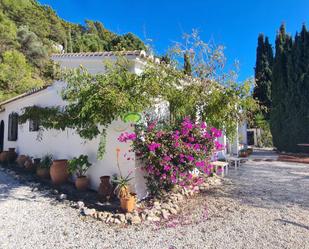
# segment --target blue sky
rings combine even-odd
[[[225,53],[228,59],[228,64],[232,64],[237,59],[240,63],[239,79],[243,80],[253,75],[253,69],[255,62],[255,53],[258,34],[262,32],[269,37],[273,44],[276,33],[282,21],[286,23],[287,31],[292,34],[301,29],[301,25],[305,23],[309,26],[308,20],[309,16],[309,0],[211,0],[152,0],[111,0],[107,1],[99,0],[40,0],[41,3],[51,5],[63,19],[77,23],[83,23],[85,19],[99,20],[109,29],[117,33],[132,32],[144,40],[151,39],[157,53],[164,53],[168,47],[172,45],[174,41],[180,41],[183,32],[190,33],[193,28],[199,29],[204,40],[214,39],[217,44],[223,44],[226,48]]]

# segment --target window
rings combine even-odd
[[[18,114],[16,113],[12,113],[9,115],[8,126],[8,141],[16,141],[18,137]]]
[[[31,132],[35,131],[39,131],[39,122],[38,120],[34,120],[30,119],[29,122],[29,131]]]

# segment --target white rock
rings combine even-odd
[[[85,207],[85,205],[83,201],[78,201],[77,204],[77,206],[79,209]]]
[[[147,220],[150,221],[154,221],[152,222],[159,221],[160,221],[160,218],[157,216],[147,216]]]
[[[140,224],[142,220],[141,219],[139,216],[133,216],[131,220],[132,224]]]
[[[60,194],[59,199],[62,200],[66,199],[67,197],[67,195],[65,194]]]
[[[163,209],[162,212],[162,216],[164,219],[168,219],[170,214],[169,213],[167,210]]]
[[[176,215],[178,213],[176,209],[174,208],[169,208],[168,211],[169,209],[170,213]]]
[[[121,224],[123,222],[118,218],[114,218],[114,222],[113,223],[117,224]]]
[[[94,216],[96,214],[96,210],[94,209],[92,209],[84,208],[84,214],[87,216]]]

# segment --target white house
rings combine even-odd
[[[41,157],[48,153],[52,154],[55,159],[67,159],[84,154],[88,155],[92,166],[88,171],[88,175],[90,179],[90,188],[97,190],[100,183],[100,176],[117,174],[118,170],[116,162],[116,149],[120,147],[120,154],[119,161],[123,174],[133,171],[135,175],[132,181],[132,187],[140,199],[146,195],[146,190],[144,178],[135,160],[128,160],[123,155],[128,152],[130,144],[120,143],[117,139],[121,133],[125,131],[129,132],[133,130],[132,126],[119,120],[114,122],[108,127],[107,132],[106,152],[102,160],[97,160],[97,151],[99,142],[99,138],[91,140],[84,140],[72,129],[66,129],[65,131],[49,130],[43,132],[43,136],[41,141],[37,140],[38,131],[28,122],[22,125],[18,125],[14,120],[14,113],[20,113],[24,107],[36,105],[41,107],[54,106],[59,106],[67,104],[62,99],[60,94],[65,82],[57,81],[52,84],[26,93],[0,103],[0,151],[5,150],[12,147],[16,148],[17,154],[25,154],[35,157]],[[117,54],[110,52],[97,52],[95,53],[80,53],[58,54],[53,56],[52,59],[60,64],[61,68],[76,68],[81,65],[87,69],[90,73],[104,73],[104,60],[110,60],[115,61]],[[121,52],[126,58],[132,62],[132,72],[141,73],[144,64],[146,55],[144,51]],[[134,154],[130,157],[134,159]],[[238,142],[236,150],[238,149]]]
[[[52,85],[39,88],[0,103],[0,150],[6,150],[11,147],[15,147],[18,154],[24,154],[35,157],[41,157],[48,153],[52,154],[55,159],[68,159],[81,154],[85,154],[89,156],[89,161],[93,164],[88,173],[90,180],[90,187],[96,190],[100,183],[100,176],[118,174],[118,170],[116,162],[116,148],[120,148],[120,155],[119,160],[123,174],[127,173],[131,171],[135,172],[135,177],[132,181],[132,186],[137,193],[139,197],[145,196],[145,190],[144,180],[138,169],[135,171],[135,160],[128,160],[123,155],[128,152],[129,148],[128,144],[118,142],[117,138],[124,131],[132,131],[131,125],[120,121],[115,121],[108,127],[107,133],[106,153],[102,161],[97,159],[97,152],[99,141],[99,137],[90,141],[82,139],[73,129],[66,129],[65,131],[51,130],[44,131],[41,141],[37,140],[38,131],[32,131],[29,122],[22,125],[15,125],[10,114],[17,113],[21,113],[22,108],[35,105],[43,107],[50,106],[60,106],[65,104],[61,97],[61,91],[65,82],[56,81]],[[93,53],[59,54],[52,57],[53,60],[59,63],[62,68],[76,68],[81,65],[87,69],[90,73],[104,73],[104,60],[116,60],[116,55],[112,52],[98,52]],[[132,72],[139,73],[144,62],[145,53],[141,51],[121,52],[126,58],[132,62]],[[11,135],[15,132],[16,137]],[[134,155],[130,157],[134,159]]]

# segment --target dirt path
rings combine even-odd
[[[61,204],[55,205],[49,197],[36,191],[32,191],[30,187],[21,184],[5,173],[0,170],[0,248],[24,248],[135,248],[177,249],[182,248],[255,248],[290,248],[296,249],[309,248],[309,165],[281,162],[270,162],[266,161],[256,162],[250,161],[236,171],[231,169],[229,176],[220,187],[194,199],[188,201],[184,208],[184,217],[169,221],[166,225],[157,224],[133,226],[126,228],[112,227],[92,219],[84,219],[78,216],[77,210],[69,208]]]

